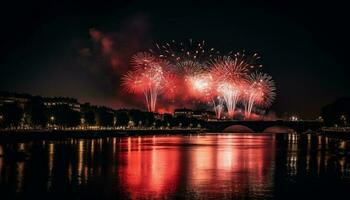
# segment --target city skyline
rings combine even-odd
[[[138,51],[153,47],[155,42],[164,42],[172,40],[183,41],[192,38],[197,41],[204,40],[210,45],[226,51],[231,50],[257,52],[261,55],[265,71],[274,77],[278,91],[277,98],[271,108],[279,115],[295,113],[305,118],[314,118],[318,116],[322,107],[344,96],[349,96],[346,64],[345,47],[346,31],[332,32],[337,29],[342,29],[342,12],[337,12],[342,6],[334,4],[329,6],[321,4],[319,9],[312,9],[313,3],[298,8],[298,3],[287,2],[283,3],[271,2],[264,4],[256,2],[247,3],[235,2],[230,4],[190,3],[185,5],[179,2],[170,7],[159,3],[146,3],[130,1],[120,3],[90,4],[80,7],[78,2],[70,5],[65,2],[59,3],[32,3],[27,6],[35,8],[30,11],[15,11],[16,5],[9,4],[8,13],[1,14],[12,16],[4,25],[15,34],[2,32],[3,45],[1,49],[1,75],[0,90],[36,94],[46,96],[72,96],[80,100],[115,108],[126,107],[144,108],[142,100],[136,99],[120,91],[120,72],[129,67],[130,57]],[[93,39],[98,33],[105,41],[100,44]],[[332,13],[329,19],[322,16],[324,9]],[[22,22],[22,28],[13,25]],[[237,8],[233,14],[231,7]],[[36,17],[35,13],[40,13],[40,17]],[[27,14],[29,18],[22,18]]]

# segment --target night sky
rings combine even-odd
[[[2,3],[0,15],[1,24],[0,41],[0,91],[21,92],[47,96],[69,96],[78,98],[82,102],[87,101],[96,104],[110,106],[114,108],[135,106],[139,107],[143,104],[129,99],[120,90],[120,75],[127,69],[130,56],[137,51],[146,50],[156,42],[164,42],[172,40],[187,41],[190,37],[197,41],[206,40],[206,44],[224,51],[237,50],[246,50],[250,52],[258,52],[262,57],[261,62],[264,66],[264,71],[272,75],[277,85],[277,97],[271,109],[281,116],[285,113],[298,114],[305,118],[315,118],[319,115],[321,107],[343,96],[349,96],[348,62],[349,26],[348,6],[335,0],[323,4],[318,1],[306,3],[302,1],[231,1],[227,3],[210,2],[191,3],[184,1],[166,1],[151,3],[147,1],[74,1],[30,1]],[[96,37],[104,39],[97,42]]]

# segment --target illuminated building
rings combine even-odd
[[[77,99],[72,98],[56,97],[54,98],[44,98],[44,105],[49,108],[54,106],[65,105],[74,110],[78,112],[80,112],[80,104],[77,100]]]
[[[183,109],[175,109],[174,111],[174,115],[175,117],[184,116],[189,118],[192,117],[193,113],[193,110],[185,108],[181,108]]]

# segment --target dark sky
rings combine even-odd
[[[117,108],[131,102],[120,97],[119,84],[119,77],[123,69],[113,67],[113,58],[117,57],[120,66],[125,65],[129,56],[139,50],[146,49],[155,42],[173,40],[206,40],[207,44],[224,51],[235,50],[245,50],[259,53],[262,57],[261,62],[264,66],[264,70],[273,76],[277,86],[277,98],[272,107],[280,116],[284,113],[298,113],[305,118],[315,118],[319,113],[322,106],[342,96],[349,96],[348,62],[349,32],[349,17],[347,4],[335,0],[324,3],[317,1],[264,1],[232,1],[224,3],[218,1],[191,3],[184,1],[164,1],[151,3],[147,1],[73,1],[27,1],[2,3],[0,14],[1,29],[0,36],[0,90],[52,96],[69,96],[76,97],[82,102],[87,101],[98,104],[103,104]],[[92,31],[96,31],[112,42],[111,51],[106,53],[103,45],[95,43],[91,35]]]

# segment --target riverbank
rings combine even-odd
[[[350,139],[350,127],[324,127],[322,128],[321,129],[321,133],[326,136],[329,137],[333,137],[341,139]]]
[[[131,129],[119,130],[115,129],[97,130],[4,130],[0,131],[0,143],[14,142],[18,142],[36,140],[63,140],[69,138],[92,138],[115,137],[135,136],[142,135],[150,135],[185,134],[194,134],[203,133],[207,130],[204,129],[194,128],[192,129]]]
[[[49,129],[45,129],[31,130],[27,129],[5,130],[0,130],[0,143],[24,142],[28,141],[43,140],[63,140],[71,138],[79,138],[86,139],[93,138],[116,137],[138,136],[149,135],[179,135],[194,134],[209,133],[207,129],[201,128],[184,128],[162,129],[141,128],[135,129],[116,129],[112,128],[96,129],[78,129],[63,129],[59,130]],[[328,137],[343,139],[350,139],[350,133],[348,132],[326,131],[314,131],[299,133],[300,134],[311,134],[322,135]],[[284,134],[282,133],[274,133],[277,134]]]

